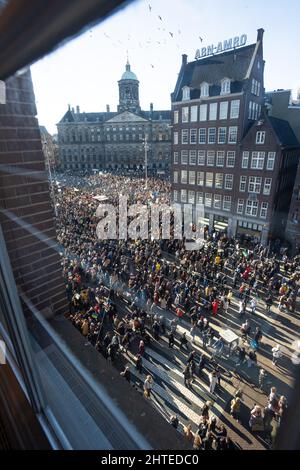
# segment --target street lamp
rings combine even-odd
[[[147,190],[148,186],[148,153],[149,147],[147,139],[147,134],[145,134],[145,136],[143,140],[143,145],[145,153],[145,187]]]
[[[43,142],[44,146],[44,151],[46,159],[46,161],[49,173],[50,183],[50,192],[54,208],[55,214],[56,218],[57,216],[57,210],[56,205],[55,194],[54,190],[53,183],[51,168],[51,164],[49,152],[48,148],[47,141],[45,141]]]

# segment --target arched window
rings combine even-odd
[[[209,86],[207,82],[203,82],[200,86],[200,93],[201,97],[208,97],[209,95]]]
[[[190,88],[187,86],[186,86],[182,88],[182,100],[189,100],[190,98]]]
[[[221,95],[225,94],[229,94],[230,92],[230,80],[226,78],[224,78],[221,82]]]

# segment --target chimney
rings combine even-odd
[[[257,41],[262,41],[264,32],[264,30],[265,29],[261,28],[257,30]]]
[[[109,113],[110,111],[110,107],[107,103],[106,108],[106,112]]]
[[[187,65],[187,54],[182,54],[182,65]]]
[[[76,109],[76,113],[79,114],[80,112],[80,108],[77,104]]]
[[[73,106],[72,109],[72,113],[76,112],[75,111]]]
[[[150,111],[152,114],[153,110],[153,103],[150,103]]]
[[[69,103],[68,105],[68,111],[72,110],[71,109],[71,105]]]

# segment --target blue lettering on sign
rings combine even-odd
[[[247,41],[247,35],[243,33],[240,37],[236,36],[236,37],[225,40],[223,42],[218,42],[217,46],[211,45],[206,47],[202,47],[201,50],[197,48],[195,55],[195,59],[197,59],[225,51],[233,48],[240,47],[245,45]]]

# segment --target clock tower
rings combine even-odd
[[[121,78],[118,82],[119,88],[119,98],[118,113],[126,110],[138,113],[141,110],[139,102],[139,82],[135,74],[131,71],[130,66],[128,59],[127,60],[126,69]]]

